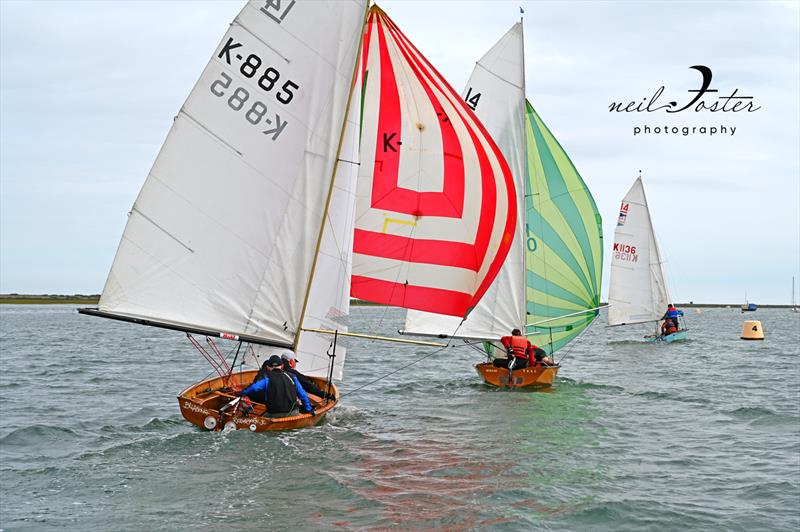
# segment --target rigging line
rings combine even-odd
[[[581,337],[586,333],[586,331],[590,329],[595,322],[594,320],[586,327],[574,338],[569,342],[569,347],[560,359],[555,364],[560,365],[562,361],[566,358],[571,351],[578,342]]]
[[[444,350],[448,347],[451,347],[451,343],[455,335],[466,319],[462,319],[455,331],[450,337],[447,344],[435,350],[430,353],[407,364],[381,376],[376,379],[365,384],[355,389],[340,395],[340,399],[345,396],[353,394],[402,370],[426,359]]]
[[[402,370],[426,359],[440,352],[450,345],[449,344],[445,346],[437,349],[426,355],[398,368],[375,379],[355,389],[340,395],[340,398],[353,394]]]
[[[397,267],[397,274],[395,277],[390,294],[389,301],[393,300],[395,291],[397,288],[399,279],[401,275],[403,266]],[[384,320],[389,309],[394,305],[386,304],[379,320],[378,329],[382,327]],[[411,241],[411,249],[409,252],[409,256],[413,255],[413,246],[415,242],[414,236],[416,229],[416,224],[411,226],[411,231],[409,237]],[[408,269],[411,267],[406,263],[406,275],[408,275]],[[403,305],[405,305],[405,292],[404,290]],[[404,287],[408,287],[408,281],[406,280]],[[371,342],[373,343],[377,340],[373,340]],[[402,308],[407,308],[403,306]]]

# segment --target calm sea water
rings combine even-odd
[[[209,368],[181,334],[78,315],[72,306],[0,306],[0,527],[4,530],[192,530],[202,527],[231,530],[409,529],[414,530],[796,530],[800,529],[800,314],[765,308],[745,317],[762,321],[767,335],[763,343],[738,340],[744,316],[735,309],[704,309],[700,316],[687,312],[692,339],[684,344],[648,345],[639,340],[649,327],[606,328],[603,316],[569,349],[552,392],[500,391],[484,386],[471,367],[481,356],[468,348],[450,348],[351,395],[317,428],[271,434],[202,432],[182,420],[175,397],[183,387],[208,374]],[[346,393],[428,353],[430,349],[351,341],[342,391]],[[401,310],[362,306],[353,310],[353,330],[390,333],[402,325]]]

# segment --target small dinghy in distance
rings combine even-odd
[[[601,218],[589,190],[565,152],[525,97],[524,49],[523,26],[519,21],[477,63],[463,93],[464,99],[495,139],[511,169],[518,192],[515,203],[521,215],[515,225],[511,250],[496,279],[483,298],[464,320],[429,312],[408,311],[403,333],[444,338],[454,337],[468,343],[488,357],[501,347],[498,341],[515,329],[520,330],[551,357],[590,325],[598,314],[603,255]],[[561,366],[536,366],[513,370],[495,367],[492,362],[482,362],[474,367],[486,384],[499,387],[535,387],[552,385]]]
[[[656,342],[663,341],[667,343],[670,343],[681,340],[684,340],[688,338],[688,330],[680,330],[671,334],[663,335],[658,335],[646,336],[645,339],[649,342]]]
[[[300,0],[289,2],[249,1],[230,26],[177,116],[131,211],[97,309],[79,309],[81,313],[185,332],[218,374],[186,389],[178,397],[181,413],[190,422],[204,429],[221,430],[226,426],[257,431],[289,429],[316,425],[340,398],[331,380],[342,376],[345,351],[327,331],[347,332],[358,143],[360,89],[357,66],[367,8],[367,0],[315,2]],[[333,399],[310,398],[316,412],[274,419],[261,416],[266,407],[255,402],[251,412],[234,394],[252,382],[256,370],[235,368],[238,355],[252,350],[256,364],[290,349],[297,357],[297,370],[331,392]],[[233,343],[236,355],[230,366],[212,338]],[[205,335],[210,352],[193,335]]]
[[[658,324],[664,315],[671,300],[666,281],[664,262],[656,238],[642,180],[640,174],[622,200],[616,229],[611,261],[608,320],[609,326],[619,326],[655,322],[656,334],[644,337],[647,342],[673,342],[686,339],[689,331],[684,327],[668,335],[661,335]]]

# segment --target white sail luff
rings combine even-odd
[[[365,1],[315,2],[299,0],[280,4],[250,1],[235,19],[179,113],[132,210],[100,302],[101,311],[241,334],[284,345],[293,341],[308,288],[308,280],[334,164],[362,28]]]
[[[433,335],[453,335],[468,338],[496,338],[509,334],[513,328],[523,328],[526,320],[525,302],[524,197],[525,183],[525,88],[523,31],[521,22],[514,25],[477,63],[462,95],[470,106],[475,102],[474,111],[496,142],[510,167],[517,192],[517,225],[511,249],[497,277],[478,304],[461,324],[461,318],[414,310],[407,311],[404,333],[410,334]]]
[[[662,317],[670,300],[665,280],[664,265],[657,242],[641,178],[637,179],[622,201],[612,252],[609,297],[609,325],[617,325],[639,323],[658,320]]]

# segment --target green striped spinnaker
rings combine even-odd
[[[526,102],[527,179],[526,184],[526,275],[527,324],[532,324],[599,306],[603,256],[602,222],[592,195],[566,153],[528,101]],[[531,340],[550,354],[557,351],[585,329],[600,312],[596,310],[528,327]]]

